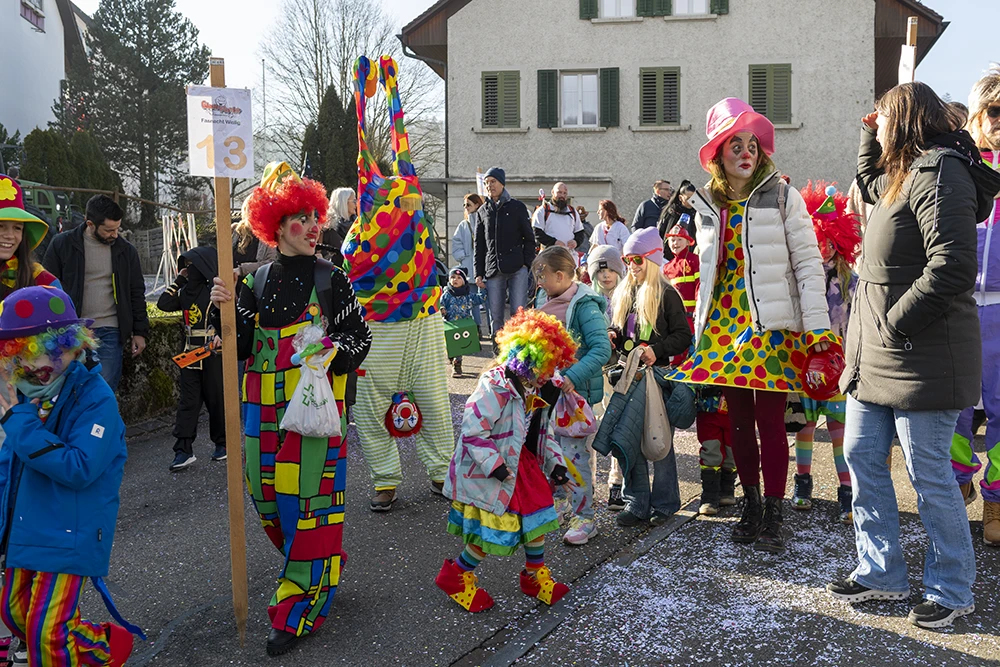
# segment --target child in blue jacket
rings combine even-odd
[[[130,631],[143,637],[140,630],[125,623],[114,608],[102,577],[107,576],[119,505],[119,490],[127,453],[122,422],[114,393],[100,375],[100,366],[88,371],[81,361],[97,344],[87,322],[78,318],[68,294],[52,287],[30,287],[15,291],[0,303],[0,375],[14,384],[0,386],[0,404],[7,411],[1,421],[6,437],[0,450],[0,540],[6,556],[0,618],[27,647],[28,665],[123,665],[134,645]],[[117,623],[96,623],[80,618],[79,600],[86,578],[91,577]]]
[[[452,269],[449,274],[448,285],[444,288],[440,301],[440,309],[444,318],[448,322],[469,318],[475,319],[474,315],[478,312],[482,301],[479,295],[471,289],[464,269],[460,266]],[[461,377],[463,373],[462,366],[462,356],[458,356],[452,359],[453,371],[453,377]]]

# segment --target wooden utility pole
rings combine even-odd
[[[240,388],[238,378],[237,340],[235,304],[236,287],[233,266],[230,196],[231,183],[228,177],[214,177],[217,249],[219,276],[235,299],[220,305],[221,318],[222,360],[227,452],[227,476],[230,536],[231,568],[234,613],[241,644],[245,644],[248,614],[248,589],[246,565],[246,545],[244,517],[244,495]],[[210,86],[220,88],[225,88],[224,59],[212,57],[210,61]]]

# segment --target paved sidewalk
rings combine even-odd
[[[599,535],[583,548],[567,547],[554,534],[547,545],[546,560],[556,576],[574,588],[566,602],[550,609],[521,594],[517,582],[521,558],[489,558],[477,573],[497,602],[496,608],[472,618],[433,585],[442,560],[460,552],[460,541],[444,532],[447,502],[432,494],[410,441],[401,446],[405,479],[394,511],[381,515],[367,510],[370,486],[353,427],[350,433],[345,546],[351,557],[325,626],[288,655],[269,660],[263,649],[269,625],[266,610],[281,558],[264,536],[248,499],[246,516],[250,601],[247,645],[240,647],[232,615],[224,465],[210,462],[211,444],[203,432],[194,449],[199,462],[183,473],[168,473],[173,439],[150,423],[134,433],[123,485],[121,515],[112,558],[110,583],[124,616],[148,630],[149,642],[138,643],[129,667],[148,665],[192,666],[447,665],[527,664],[634,665],[710,663],[724,665],[778,664],[953,665],[987,664],[986,658],[1000,655],[1000,609],[996,587],[1000,569],[1000,551],[985,549],[976,533],[979,572],[976,615],[959,621],[951,632],[931,633],[912,628],[905,622],[906,604],[878,605],[863,613],[826,599],[819,589],[831,578],[848,572],[853,564],[851,530],[834,522],[836,482],[830,447],[817,442],[815,458],[817,508],[806,514],[787,512],[794,535],[786,556],[764,557],[728,542],[727,531],[736,514],[707,520],[683,513],[659,529],[619,529],[605,507],[608,461],[600,458],[597,490]],[[915,592],[923,548],[912,496],[897,448],[894,466],[902,512],[910,511],[904,531]],[[696,439],[683,431],[676,437],[682,500],[693,501],[700,491]],[[467,396],[488,359],[484,354],[464,359],[467,377],[449,381],[456,424]],[[84,603],[85,614],[102,619],[103,606],[91,590]]]

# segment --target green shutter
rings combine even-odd
[[[482,77],[482,128],[491,128],[500,127],[499,123],[500,119],[499,102],[499,82],[500,74],[497,72],[483,72]]]
[[[658,68],[640,68],[640,126],[650,126],[679,125],[681,116],[680,111],[680,67],[662,67]]]
[[[500,127],[509,128],[520,128],[520,73],[516,71],[500,72],[500,100],[499,104],[500,112]]]
[[[729,0],[711,0],[710,7],[710,12],[713,14],[721,15],[729,13]]]
[[[581,20],[588,20],[598,18],[599,14],[598,5],[598,0],[579,0],[579,14]]]
[[[637,0],[636,5],[636,15],[640,17],[654,16],[654,0]]]
[[[791,103],[792,93],[791,64],[774,64],[772,65],[751,65],[749,69],[749,102],[756,111],[763,114],[775,124],[788,124],[792,122]]]
[[[672,0],[654,0],[653,5],[653,16],[668,16],[672,15]]]
[[[771,96],[769,106],[769,119],[775,124],[790,124],[792,120],[791,100],[792,94],[791,89],[792,85],[791,76],[792,72],[790,64],[780,64],[771,66]]]
[[[558,70],[537,70],[537,81],[538,115],[537,128],[553,128],[558,127],[558,114],[559,110],[558,97]]]
[[[674,67],[672,68],[664,68],[662,74],[662,92],[660,98],[662,102],[661,124],[666,125],[678,125],[680,122],[680,72],[679,68]]]
[[[599,95],[600,99],[599,124],[603,127],[619,127],[620,91],[620,68],[601,68],[599,72]]]

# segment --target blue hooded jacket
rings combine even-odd
[[[100,375],[100,366],[88,371],[78,360],[68,366],[66,380],[53,409],[44,425],[38,416],[37,407],[24,397],[0,421],[6,434],[0,453],[0,532],[7,566],[39,571],[94,577],[107,576],[119,505],[119,491],[127,455],[125,429],[114,393]]]

